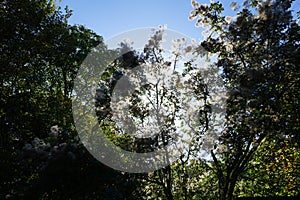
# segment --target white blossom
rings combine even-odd
[[[50,129],[51,133],[51,135],[56,136],[58,136],[59,130],[59,129],[58,125],[54,125],[56,126],[52,126]]]
[[[221,153],[228,151],[228,149],[226,145],[219,145],[218,147],[218,151]]]
[[[193,48],[192,46],[188,46],[184,49],[186,54],[192,52]]]
[[[192,20],[196,18],[197,12],[196,10],[192,10],[190,13],[189,19]]]
[[[262,8],[267,7],[273,5],[274,1],[273,3],[273,0],[259,0],[257,6],[258,4],[258,7]]]
[[[233,18],[229,16],[227,16],[226,15],[225,20],[227,23],[232,23],[233,22]]]
[[[192,6],[197,9],[199,8],[199,3],[198,3],[194,0],[192,0],[191,3]]]
[[[239,9],[239,7],[238,3],[235,2],[231,2],[230,4],[230,8],[234,11],[235,11]]]

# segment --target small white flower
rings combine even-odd
[[[223,145],[219,145],[219,152],[221,153],[229,151],[228,150],[227,146]]]
[[[163,33],[162,32],[158,33],[158,34],[154,36],[154,39],[157,41],[161,41],[162,39]]]
[[[126,44],[131,44],[132,43],[130,39],[128,38],[126,38],[122,41]]]
[[[259,0],[258,3],[258,7],[260,8],[264,8],[270,6],[274,4],[273,0]]]
[[[190,53],[193,49],[193,47],[191,46],[187,46],[185,49],[185,53]]]
[[[192,45],[196,45],[197,44],[196,39],[192,38],[191,41]]]
[[[197,1],[192,0],[192,6],[197,9],[201,6],[198,5],[200,4],[196,2]]]
[[[203,23],[202,26],[204,28],[208,27],[210,25],[207,23]]]
[[[225,20],[227,23],[232,23],[233,22],[233,18],[229,16],[227,16],[226,15]]]
[[[248,8],[250,3],[249,0],[245,0],[243,4],[243,7],[247,8],[247,6]]]
[[[198,21],[195,26],[197,27],[201,27],[202,23]]]
[[[197,11],[196,10],[192,10],[190,13],[190,17],[192,18],[196,17],[197,13]]]
[[[155,43],[154,39],[150,39],[149,42],[149,46],[152,47],[156,44]]]
[[[193,6],[194,8],[198,9],[200,7],[199,4],[200,3],[195,2]]]
[[[190,20],[194,20],[195,18],[195,16],[191,16],[191,14],[188,19]]]
[[[239,7],[238,3],[235,2],[231,2],[230,4],[230,8],[234,11],[235,11],[239,9]]]
[[[58,125],[54,125],[56,126],[52,126],[50,129],[51,133],[51,135],[56,136],[57,136],[59,132],[59,128]]]

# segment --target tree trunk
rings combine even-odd
[[[233,194],[236,183],[236,179],[234,178],[230,178],[229,180],[225,180],[225,183],[221,183],[221,188],[219,188],[220,192],[219,191],[220,195],[220,199],[223,200],[232,200],[233,198]]]

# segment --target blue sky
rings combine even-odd
[[[195,21],[190,21],[187,19],[192,8],[190,0],[108,0],[104,1],[100,0],[86,0],[82,1],[76,0],[63,0],[62,5],[68,5],[71,10],[74,10],[73,15],[69,21],[71,23],[82,24],[91,29],[106,39],[128,30],[145,27],[159,27],[157,26],[167,24],[168,28],[175,30],[193,38],[197,39],[201,37],[201,30],[195,27]]]
[[[202,37],[200,28],[195,27],[195,21],[188,20],[189,13],[193,9],[190,0],[62,0],[61,7],[68,5],[70,9],[74,11],[69,21],[72,24],[82,24],[91,29],[101,36],[106,40],[113,36],[129,30],[145,27],[158,27],[158,25],[167,25],[169,29],[175,30],[199,41]],[[227,11],[225,14],[232,15],[229,8],[230,0],[222,1]],[[296,0],[294,4],[293,8],[299,10],[300,5],[300,1]],[[197,0],[200,4],[205,3],[209,3],[209,0]],[[241,3],[241,0],[236,1]]]

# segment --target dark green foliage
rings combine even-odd
[[[244,186],[242,182],[248,180],[241,174],[249,172],[254,181],[262,181],[258,172],[247,171],[248,167],[252,169],[252,159],[262,166],[269,163],[264,154],[272,155],[274,159],[279,159],[275,152],[284,147],[277,146],[282,143],[286,143],[289,137],[288,149],[299,151],[300,111],[299,98],[299,74],[299,29],[299,24],[293,19],[290,8],[293,1],[246,1],[252,6],[246,6],[238,12],[236,18],[229,22],[226,17],[221,15],[222,7],[211,4],[207,12],[196,9],[199,13],[191,18],[199,17],[198,21],[203,22],[205,17],[211,33],[201,45],[212,53],[217,53],[218,57],[216,64],[222,72],[225,83],[230,92],[227,102],[227,118],[226,127],[220,139],[221,144],[226,145],[228,150],[222,153],[211,151],[217,171],[216,175],[219,180],[219,194],[221,199],[232,199],[236,188],[236,195],[250,195],[246,193],[239,194],[239,190]],[[275,175],[274,180],[266,178],[267,182],[277,182],[281,184],[266,192],[261,192],[262,187],[256,191],[262,195],[269,195],[275,191],[279,195],[288,194],[292,195],[299,194],[299,190],[293,188],[286,190],[287,185],[281,183],[282,179]],[[299,172],[299,162],[294,155],[290,159],[295,163],[290,167]],[[241,181],[241,188],[234,187]],[[265,173],[263,167],[260,167],[261,173]],[[267,148],[266,144],[275,147]]]
[[[17,199],[22,198],[43,199],[108,199],[122,199],[126,196],[130,195],[132,184],[126,175],[117,172],[101,164],[93,158],[79,142],[73,123],[71,101],[73,83],[80,65],[92,48],[97,47],[103,51],[107,50],[101,38],[90,30],[80,25],[68,25],[68,18],[72,13],[67,8],[63,11],[55,5],[55,1],[41,0],[6,0],[0,2],[0,58],[0,106],[0,199],[8,198]]]

